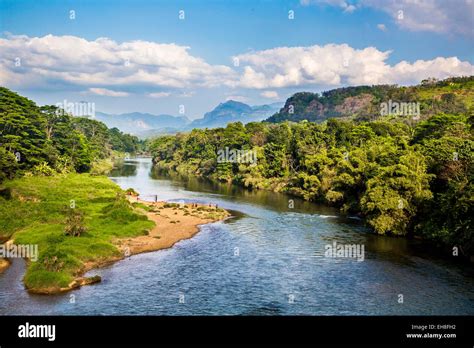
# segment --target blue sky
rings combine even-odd
[[[408,0],[376,0],[229,1],[12,1],[0,0],[0,66],[0,84],[26,95],[40,104],[55,104],[63,100],[96,102],[96,110],[115,113],[134,111],[177,114],[180,105],[184,105],[187,117],[196,118],[226,99],[235,99],[251,104],[261,104],[282,101],[296,91],[319,91],[347,85],[386,83],[411,84],[430,76],[442,78],[452,75],[473,74],[474,52],[473,19],[474,3],[470,0],[437,1],[426,0],[417,5]],[[184,10],[184,19],[179,18],[179,10]],[[289,18],[289,11],[294,11],[294,19]],[[75,19],[70,18],[70,11],[74,11]],[[143,44],[128,44],[139,41]]]

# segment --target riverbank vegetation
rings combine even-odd
[[[87,117],[75,117],[54,106],[39,107],[31,101],[5,88],[0,89],[0,243],[5,243],[8,249],[12,244],[38,247],[39,255],[27,256],[27,269],[23,280],[25,285],[31,292],[49,294],[70,290],[79,286],[100,281],[100,277],[82,278],[85,272],[95,267],[118,260],[135,253],[155,250],[170,247],[180,240],[189,238],[198,232],[198,225],[228,218],[230,214],[222,209],[194,204],[180,205],[162,202],[137,202],[139,194],[130,188],[125,192],[108,178],[101,175],[111,171],[114,159],[123,158],[131,154],[144,151],[144,144],[135,137],[121,132],[117,129],[109,129],[102,123]],[[5,270],[9,264],[8,260],[0,258],[0,272]]]
[[[6,181],[3,185],[3,195],[0,199],[0,239],[4,241],[12,239],[15,244],[39,246],[39,259],[35,262],[29,261],[24,281],[26,287],[37,292],[56,292],[62,288],[66,288],[87,269],[107,261],[122,258],[123,254],[115,245],[115,239],[134,237],[147,234],[155,224],[130,204],[122,190],[106,177],[70,173],[62,175],[48,176],[24,177]]]
[[[102,123],[88,117],[75,117],[54,106],[38,106],[32,101],[5,88],[0,89],[0,244],[9,241],[18,244],[39,245],[39,260],[35,262],[28,260],[28,267],[24,279],[26,287],[37,292],[55,292],[88,282],[88,280],[77,281],[77,277],[87,269],[104,261],[123,257],[114,243],[115,238],[133,237],[146,234],[155,224],[130,204],[119,187],[106,178],[100,176],[113,168],[112,159],[124,157],[126,152],[131,153],[142,150],[140,141],[135,137],[121,132],[117,129],[109,129]],[[1,259],[3,269],[8,263]]]
[[[109,129],[101,122],[97,121],[90,117],[74,117],[56,106],[49,105],[39,107],[34,102],[11,91],[6,88],[0,87],[0,181],[24,175],[41,175],[50,176],[56,173],[64,173],[75,172],[82,173],[92,171],[97,174],[103,173],[110,165],[110,158],[119,157],[124,153],[132,153],[142,150],[142,144],[137,137],[122,133],[117,128]]]
[[[473,203],[473,108],[466,100],[473,95],[473,77],[458,79],[451,83],[437,82],[433,84],[426,82],[417,89],[410,90],[415,101],[420,100],[427,106],[431,97],[433,108],[417,117],[394,115],[368,120],[357,113],[354,117],[332,118],[320,123],[301,120],[298,109],[309,111],[308,107],[296,106],[294,117],[280,123],[232,123],[225,128],[194,130],[189,133],[160,137],[150,145],[155,164],[160,168],[237,184],[253,189],[266,189],[298,196],[308,200],[339,207],[343,213],[361,215],[375,232],[381,234],[418,237],[432,241],[450,250],[456,247],[465,256],[474,254]],[[227,147],[234,150],[254,151],[257,155],[257,163],[239,163],[235,161],[218,161],[218,151]],[[344,102],[344,96],[338,99],[335,92],[331,100]],[[456,93],[446,94],[445,89],[454,89]],[[284,110],[271,119],[276,122]],[[369,86],[363,92],[371,91]]]

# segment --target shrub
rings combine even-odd
[[[77,209],[69,209],[67,218],[66,222],[66,226],[64,231],[65,235],[69,236],[78,237],[83,233],[87,231],[84,225],[84,216],[83,212]]]
[[[34,175],[41,176],[52,176],[57,173],[56,172],[56,171],[49,166],[47,162],[42,162],[42,163],[37,165],[33,167],[32,171]]]
[[[140,194],[132,188],[127,188],[129,189],[125,190],[125,193],[126,195],[137,196]]]

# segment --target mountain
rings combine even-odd
[[[245,124],[251,122],[258,121],[262,121],[274,114],[283,106],[283,103],[275,103],[263,105],[252,106],[236,101],[230,100],[226,102],[221,103],[211,111],[206,113],[203,118],[197,119],[191,122],[187,117],[162,114],[158,115],[137,112],[120,114],[109,114],[100,112],[96,112],[96,119],[104,123],[110,128],[115,127],[126,133],[136,135],[142,138],[148,138],[168,134],[174,134],[181,131],[188,131],[195,128],[213,128],[224,127],[231,122],[241,122]]]
[[[165,114],[157,115],[146,113],[141,113],[137,112],[120,114],[117,115],[113,114],[108,114],[100,112],[96,112],[96,119],[106,124],[110,128],[116,127],[123,132],[141,136],[144,133],[153,130],[159,130],[166,129],[168,133],[172,129],[180,129],[191,121],[186,116],[174,116]]]
[[[211,111],[206,113],[203,118],[195,120],[186,127],[187,129],[200,128],[213,128],[224,127],[231,122],[241,122],[245,124],[251,122],[257,122],[265,119],[279,110],[284,105],[281,103],[274,103],[266,105],[250,106],[241,102],[231,100],[221,103]]]
[[[472,106],[474,98],[474,77],[464,77],[450,78],[440,81],[432,79],[424,80],[417,86],[402,87],[395,85],[362,86],[339,88],[321,93],[299,92],[288,98],[281,110],[265,121],[272,123],[287,121],[292,121],[296,122],[304,120],[315,122],[321,122],[332,117],[348,118],[360,121],[373,120],[381,116],[382,104],[403,103],[418,103],[422,118],[427,118],[439,112],[452,113],[467,112]]]

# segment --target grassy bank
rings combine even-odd
[[[39,257],[37,262],[29,261],[24,280],[25,286],[32,291],[43,292],[57,292],[62,288],[66,288],[86,270],[109,260],[122,258],[122,254],[113,243],[115,239],[147,235],[154,225],[144,214],[137,211],[128,201],[119,187],[105,177],[86,174],[69,174],[50,177],[25,177],[5,182],[1,185],[0,210],[0,242],[13,239],[15,244],[39,244]],[[80,224],[83,229],[80,236],[65,235],[66,226],[70,223],[71,211],[80,212],[82,217]]]

